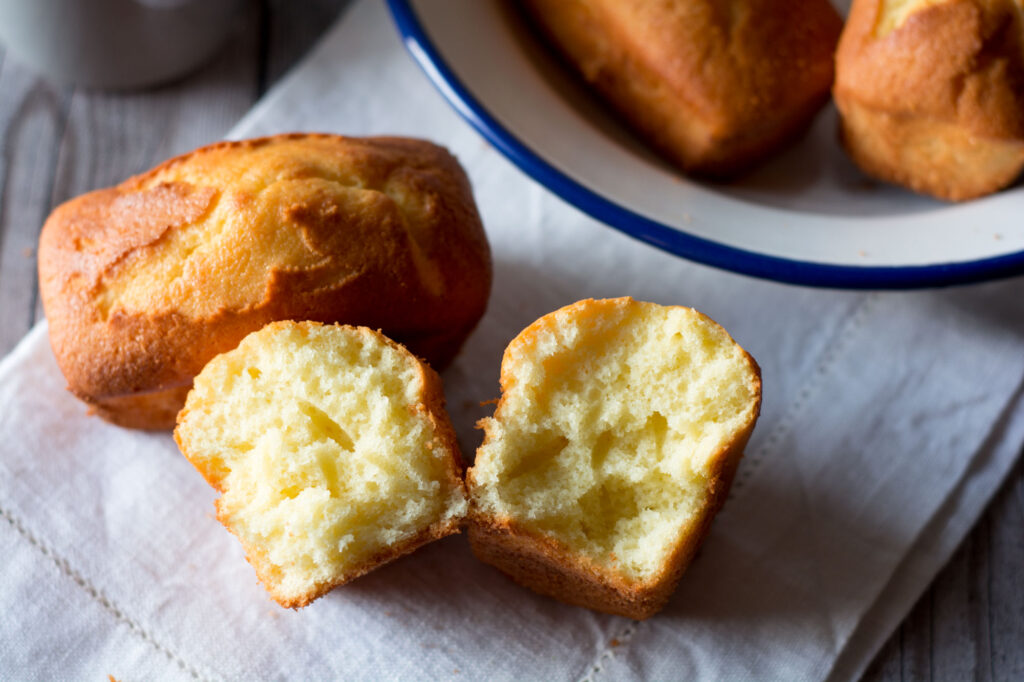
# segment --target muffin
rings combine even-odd
[[[834,96],[842,118],[841,137],[850,157],[869,175],[943,200],[961,201],[992,193],[1013,183],[1024,168],[1024,4],[1019,0],[855,0],[839,45]]]
[[[235,349],[214,358],[196,378],[174,434],[182,453],[222,496],[216,501],[217,517],[238,538],[258,577],[274,600],[286,607],[303,607],[330,590],[431,541],[457,532],[468,508],[462,477],[462,463],[437,374],[403,347],[369,328],[303,322],[277,322],[247,336]]]
[[[211,145],[169,161],[118,186],[86,194],[57,207],[43,227],[39,251],[40,286],[54,352],[71,391],[105,419],[124,426],[151,429],[171,429],[194,377],[214,355],[234,348],[244,336],[275,320],[298,319],[355,324],[380,329],[441,369],[452,359],[485,310],[491,283],[491,255],[466,176],[455,159],[442,148],[425,141],[399,138],[348,138],[332,135],[297,134]]]
[[[828,0],[673,0],[652,3],[642,0],[519,0],[535,24],[585,81],[607,100],[641,136],[684,171],[712,177],[728,177],[744,172],[803,133],[829,96],[833,75],[833,53],[843,22]]]
[[[540,318],[517,336],[506,349],[501,366],[502,395],[493,417],[481,421],[486,436],[466,477],[471,503],[469,538],[475,554],[535,591],[572,604],[643,620],[663,607],[708,530],[725,496],[759,413],[761,386],[758,364],[717,324],[692,308],[668,307],[621,298],[581,301]]]

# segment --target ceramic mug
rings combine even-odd
[[[151,85],[183,75],[208,59],[223,42],[245,0],[0,0],[0,39],[11,54],[52,80],[97,88],[130,88]]]

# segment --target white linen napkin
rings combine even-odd
[[[177,451],[170,437],[123,430],[86,416],[84,407],[66,393],[41,324],[0,365],[0,589],[0,677],[57,679],[389,679],[855,679],[971,527],[1013,463],[1023,440],[1024,308],[1019,281],[915,293],[850,293],[790,287],[720,272],[667,255],[593,221],[523,176],[455,115],[405,53],[381,2],[360,0],[343,16],[313,53],[237,126],[234,137],[295,130],[317,130],[353,134],[409,134],[448,145],[470,174],[495,256],[495,283],[488,313],[444,378],[449,406],[465,453],[470,456],[480,439],[472,424],[488,410],[478,403],[496,396],[501,351],[510,339],[537,316],[581,298],[628,295],[661,303],[692,305],[722,323],[761,363],[765,388],[763,414],[725,508],[665,612],[641,623],[566,606],[526,591],[473,558],[463,537],[446,538],[334,592],[299,612],[280,609],[264,594],[235,539],[212,518],[215,494]]]

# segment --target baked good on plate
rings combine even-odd
[[[117,186],[86,194],[57,207],[43,227],[39,250],[40,286],[55,355],[72,391],[102,417],[120,425],[152,429],[171,428],[193,378],[214,355],[232,348],[247,334],[277,319],[304,319],[365,325],[383,330],[440,369],[449,362],[484,311],[492,282],[490,253],[465,173],[449,152],[426,141],[396,138],[346,138],[334,135],[294,134],[212,145],[174,159]]]
[[[182,452],[212,486],[223,494],[216,502],[218,519],[241,541],[248,559],[271,596],[284,607],[301,607],[332,589],[430,541],[457,532],[467,509],[460,456],[437,374],[399,344],[368,328],[278,321],[246,337],[237,348],[214,358],[197,376],[174,434]]]
[[[520,0],[530,16],[587,82],[597,89],[644,138],[685,171],[712,176],[727,176],[742,172],[801,134],[828,98],[833,76],[833,53],[843,22],[828,0],[672,0],[653,2],[642,0]]]
[[[689,307],[668,307],[621,298],[581,301],[544,316],[525,329],[507,346],[501,366],[502,395],[493,417],[481,421],[486,436],[466,477],[471,501],[469,538],[476,555],[531,589],[569,603],[642,620],[663,607],[723,502],[759,413],[761,386],[759,366],[717,323]]]
[[[1019,0],[855,0],[837,52],[837,72],[834,96],[842,117],[842,141],[853,160],[868,174],[938,198],[960,201],[991,193],[1012,183],[1024,168],[1024,4]]]

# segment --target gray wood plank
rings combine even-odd
[[[1024,462],[1019,461],[981,520],[887,644],[882,649],[864,676],[869,682],[891,682],[897,680],[990,680],[999,681],[1024,680],[1024,513]]]
[[[932,631],[930,626],[933,619],[933,611],[930,596],[927,592],[900,627],[897,636],[901,651],[899,667],[902,679],[932,679],[931,653],[932,647]]]
[[[902,675],[901,662],[902,627],[900,628],[881,649],[873,662],[866,671],[862,679],[866,682],[889,682],[900,680]]]
[[[66,127],[69,99],[69,91],[44,83],[14,60],[4,59],[0,65],[0,91],[5,95],[0,101],[0,138],[3,144],[0,159],[0,320],[0,354],[4,354],[17,343],[34,322],[35,296],[35,248],[40,227],[48,212],[52,185],[58,157],[59,141]]]
[[[925,597],[933,606],[933,620],[931,626],[934,633],[933,647],[931,653],[938,679],[972,679],[977,665],[977,654],[974,649],[971,622],[971,604],[968,594],[971,574],[969,564],[975,543],[970,535],[942,571]]]
[[[973,536],[988,530],[988,573],[982,578],[988,582],[988,629],[991,640],[989,650],[992,680],[1024,680],[1024,463],[1019,461],[1015,470],[986,515],[986,523],[974,531]]]

